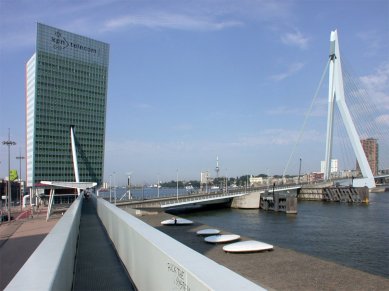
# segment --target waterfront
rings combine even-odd
[[[370,201],[369,205],[361,204],[332,203],[299,201],[297,215],[287,215],[283,213],[268,212],[259,210],[222,209],[196,212],[180,215],[208,225],[222,228],[232,232],[278,246],[291,249],[327,260],[374,274],[389,277],[389,229],[388,225],[389,219],[389,192],[376,194],[370,193]]]
[[[298,201],[298,215],[288,215],[284,213],[268,212],[258,209],[249,210],[224,208],[181,213],[179,215],[207,225],[218,227],[222,229],[281,247],[290,249],[374,274],[389,278],[389,229],[388,225],[389,219],[389,192],[383,193],[370,193],[370,201],[368,205],[364,204],[332,203],[305,201]],[[157,188],[146,188],[142,190],[132,190],[132,195],[137,198],[151,198],[157,196]],[[177,189],[160,189],[160,197],[175,194]],[[118,189],[117,194],[118,199],[124,194],[123,189]],[[186,194],[185,189],[179,189],[179,195]]]

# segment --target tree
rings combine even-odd
[[[10,182],[14,181],[18,179],[18,174],[17,170],[13,169],[11,171],[10,169],[9,177],[9,181],[12,181]]]
[[[247,182],[248,180],[249,182],[250,175],[246,175],[242,176],[241,175],[238,179],[237,177],[237,186],[245,186]]]

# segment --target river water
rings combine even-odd
[[[298,201],[298,215],[286,215],[285,213],[269,212],[257,209],[253,210],[230,209],[228,208],[198,211],[187,213],[180,213],[180,216],[247,237],[314,256],[367,272],[389,278],[389,192],[383,193],[370,193],[370,204],[325,203],[327,202]],[[135,196],[143,195],[148,196],[154,196],[156,189],[152,189],[146,194],[137,192]],[[176,190],[171,189],[167,191],[161,188],[160,195]],[[183,193],[180,189],[179,194]]]

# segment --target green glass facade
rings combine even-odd
[[[80,181],[101,183],[103,175],[106,113],[109,45],[104,43],[41,24],[38,24],[37,41],[37,47],[33,62],[27,63],[27,178],[28,186],[44,181],[75,181],[75,176],[72,155],[70,127],[74,127],[76,148]]]

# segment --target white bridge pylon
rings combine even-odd
[[[357,132],[345,100],[342,70],[337,30],[331,32],[330,43],[330,57],[329,80],[329,91],[327,128],[326,149],[326,153],[325,160],[326,162],[324,179],[329,181],[330,177],[333,140],[333,132],[334,110],[335,102],[337,105],[339,110],[349,138],[361,170],[363,178],[357,179],[353,179],[353,186],[358,187],[366,186],[373,189],[375,185],[374,177],[361,144],[359,136]]]

